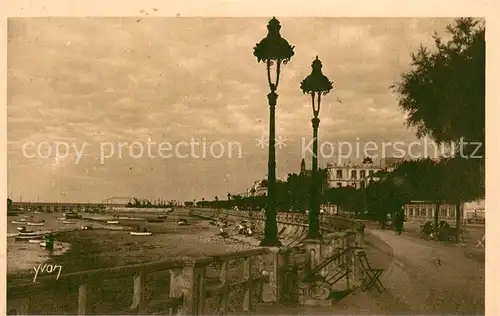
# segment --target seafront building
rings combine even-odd
[[[404,211],[407,221],[414,222],[425,222],[434,220],[436,208],[436,203],[431,201],[412,201],[404,206]],[[485,221],[485,199],[474,202],[462,203],[460,207],[460,219],[470,221]],[[440,204],[438,217],[440,221],[443,220],[447,222],[455,223],[457,214],[456,205],[452,204]]]
[[[368,178],[374,177],[375,173],[383,169],[379,166],[370,163],[354,164],[350,162],[346,163],[338,164],[327,163],[327,178],[328,188],[352,187],[358,189],[362,188]]]
[[[248,189],[246,195],[247,197],[258,196],[266,196],[267,194],[267,180],[257,180],[259,181],[255,181],[252,186]]]

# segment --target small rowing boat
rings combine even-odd
[[[64,218],[81,219],[82,217],[83,216],[79,214],[74,212],[67,212],[63,214],[66,217]]]
[[[107,224],[117,224],[120,222],[117,220],[111,220],[107,221]]]
[[[70,221],[67,220],[63,221],[63,224],[76,224],[76,221]]]
[[[41,233],[20,233],[14,238],[17,240],[22,240],[26,241],[27,240],[32,240],[40,238],[40,240],[43,236],[43,234]]]
[[[29,231],[23,226],[24,227],[19,227],[17,228],[18,232],[17,236],[14,238],[17,240],[26,240],[42,238],[44,234],[45,233],[43,233],[39,231],[35,232],[33,231]]]
[[[183,219],[181,219],[178,221],[178,225],[187,225],[187,220]]]
[[[39,245],[42,247],[46,247],[46,242],[44,241],[40,242],[39,241]]]
[[[27,225],[30,226],[43,226],[44,224],[44,222],[42,221],[38,221],[34,222],[28,222]]]
[[[36,244],[39,244],[41,241],[42,243],[41,236],[40,239],[30,239],[29,238],[28,243]]]
[[[130,235],[135,236],[148,236],[152,235],[152,232],[136,232],[132,231],[131,233],[130,231]]]
[[[24,219],[14,220],[10,222],[13,224],[27,224],[28,221],[27,220],[23,218]]]

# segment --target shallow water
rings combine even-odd
[[[71,219],[75,224],[64,224],[58,218],[63,217],[62,213],[44,213],[36,214],[32,212],[28,212],[22,215],[32,215],[34,220],[45,220],[44,226],[29,226],[26,224],[13,224],[12,221],[21,219],[24,216],[8,217],[7,230],[7,273],[14,273],[33,269],[33,267],[48,260],[52,254],[52,256],[60,255],[69,250],[71,245],[66,243],[55,241],[53,253],[37,244],[32,244],[27,241],[15,240],[18,231],[17,228],[24,225],[29,231],[41,231],[46,232],[50,231],[78,229],[85,225],[91,225],[96,228],[106,228],[110,226],[103,223],[76,219]],[[119,229],[123,229],[123,227],[117,225],[111,228]]]
[[[9,238],[7,242],[7,273],[14,273],[33,269],[37,265],[45,262],[49,259],[51,255],[61,255],[70,249],[70,244],[56,241],[54,244],[54,250],[51,252],[38,244],[32,244],[25,241],[17,241],[13,238]]]
[[[208,221],[197,218],[190,217],[187,212],[168,215],[164,222],[159,223],[137,222],[124,217],[152,216],[148,214],[142,214],[138,212],[131,212],[126,214],[120,214],[120,223],[126,225],[147,227],[149,231],[153,232],[153,236],[130,236],[129,231],[119,232],[124,229],[120,224],[116,225],[82,220],[73,220],[77,223],[66,225],[56,218],[63,216],[61,213],[53,213],[33,214],[35,219],[42,219],[46,221],[45,225],[40,227],[26,226],[29,230],[41,230],[45,231],[72,228],[77,230],[85,225],[91,225],[96,228],[106,228],[106,230],[118,230],[115,232],[97,233],[101,236],[105,236],[105,252],[100,255],[104,257],[122,256],[120,264],[131,262],[136,263],[148,260],[162,260],[178,256],[187,256],[208,255],[214,252],[220,253],[236,249],[228,245],[226,241],[216,241],[211,239],[220,231],[216,227],[209,225]],[[51,254],[45,249],[36,244],[30,244],[26,241],[17,241],[13,238],[8,238],[7,247],[7,273],[12,273],[33,270],[33,267],[48,260]],[[52,255],[59,255],[70,249],[70,244],[63,244],[56,239],[56,248]],[[9,216],[8,232],[13,234],[20,225],[10,223],[14,218]],[[112,215],[105,215],[87,214],[101,220],[113,219]],[[178,226],[178,220],[182,218],[187,220],[189,224],[185,226]]]

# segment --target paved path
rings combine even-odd
[[[461,314],[484,314],[485,274],[485,268],[484,261],[478,256],[471,256],[470,252],[475,250],[468,250],[455,246],[449,246],[436,242],[426,241],[404,235],[398,236],[393,231],[371,230],[367,231],[391,246],[394,256],[394,260],[383,278],[384,283],[395,301],[399,303],[397,308],[404,308],[398,313],[429,314],[442,314],[446,313]]]

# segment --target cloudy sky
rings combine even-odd
[[[8,20],[8,183],[10,196],[17,200],[63,201],[98,202],[113,196],[186,200],[219,197],[244,191],[255,181],[265,177],[267,170],[267,148],[259,146],[258,139],[268,134],[267,80],[264,65],[253,56],[253,46],[266,35],[267,18],[24,18]],[[295,48],[295,56],[281,71],[276,114],[276,132],[283,144],[277,150],[277,174],[280,179],[298,170],[304,152],[309,165],[311,155],[306,151],[312,135],[310,98],[299,89],[300,81],[310,73],[312,61],[317,54],[323,63],[323,71],[334,83],[334,90],[322,100],[319,135],[324,151],[320,157],[320,165],[339,160],[338,148],[330,149],[340,142],[376,142],[415,141],[414,132],[404,126],[404,115],[397,106],[397,97],[389,88],[410,66],[410,55],[421,44],[431,46],[433,31],[443,34],[451,19],[313,18],[279,18],[282,25],[281,33]],[[355,161],[362,159],[363,152],[350,158]],[[61,154],[58,158],[54,152],[58,142]],[[183,143],[194,141],[206,144],[190,145]],[[70,149],[65,157],[65,143]]]

